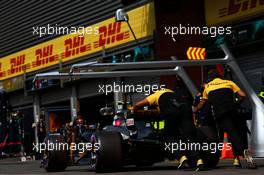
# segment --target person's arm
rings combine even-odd
[[[133,107],[134,111],[135,110],[142,107],[149,105],[149,103],[147,99],[146,98],[136,103]]]
[[[203,108],[207,100],[206,99],[202,99],[199,104],[195,107],[194,108],[193,112],[196,113],[201,109]]]
[[[205,84],[205,88],[202,94],[202,98],[198,105],[195,107],[194,106],[193,113],[197,113],[199,110],[203,108],[208,99],[208,95],[206,90],[206,86]]]
[[[238,95],[238,104],[240,104],[246,97],[246,93],[242,90],[232,81],[231,80],[232,89],[234,93]]]
[[[239,90],[237,93],[240,97],[245,98],[246,97],[246,93],[242,90]]]
[[[246,96],[246,93],[237,86],[237,84],[232,81],[230,81],[230,82],[233,92],[243,98],[247,97]]]
[[[239,107],[246,97],[246,95],[244,91],[242,90],[240,90],[235,93],[236,95],[235,101],[236,105],[239,105],[236,107]]]

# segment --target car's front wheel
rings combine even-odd
[[[46,147],[49,146],[49,148],[53,148],[51,149],[47,149],[45,152],[45,154],[43,160],[43,166],[47,172],[54,172],[63,171],[66,169],[68,161],[67,160],[67,150],[63,147],[59,147],[55,145],[61,145],[66,144],[65,140],[63,136],[59,134],[51,134],[47,136],[46,141]]]

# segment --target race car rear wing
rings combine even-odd
[[[221,45],[221,48],[225,54],[225,57],[221,58],[202,60],[184,60],[162,61],[131,62],[125,63],[98,63],[96,62],[84,64],[74,65],[69,73],[65,73],[55,72],[36,74],[34,80],[41,79],[54,79],[77,78],[105,78],[128,77],[157,76],[164,75],[174,75],[178,74],[183,80],[190,91],[193,95],[196,94],[197,90],[188,76],[182,67],[187,66],[194,66],[224,64],[228,65],[236,76],[240,82],[247,94],[252,106],[251,137],[250,144],[250,148],[252,152],[255,157],[264,157],[264,135],[263,137],[264,129],[264,106],[262,102],[258,97],[244,75],[237,63],[234,57],[230,51],[225,45]],[[90,72],[74,72],[74,69],[79,67],[87,67],[94,71]],[[100,71],[95,71],[97,70],[102,70]]]

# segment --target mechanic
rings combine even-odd
[[[248,168],[256,168],[256,164],[252,157],[247,149],[243,150],[243,144],[241,131],[239,129],[236,125],[239,120],[236,114],[235,109],[235,105],[234,94],[236,94],[242,99],[246,97],[246,95],[233,81],[227,80],[222,79],[218,74],[217,69],[213,69],[208,72],[208,83],[205,87],[203,93],[203,97],[200,103],[194,108],[193,112],[196,113],[205,105],[208,100],[213,109],[216,123],[220,133],[220,137],[225,132],[227,132],[232,145],[234,157],[233,165],[237,167],[241,167],[241,162],[240,164],[239,156],[244,156],[248,164]]]
[[[202,109],[197,112],[197,114],[193,114],[193,116],[196,128],[197,127],[204,126],[208,126],[215,127],[215,122],[213,116],[212,110],[210,104],[208,103],[206,103]],[[200,88],[199,92],[196,95],[193,102],[193,107],[195,107],[199,104],[202,99],[202,95],[206,84],[204,83]]]
[[[177,95],[175,92],[169,89],[164,88],[159,90],[158,90],[144,99],[138,102],[133,106],[133,110],[136,110],[145,106],[155,106],[163,117],[165,118],[164,133],[165,138],[172,140],[176,138],[180,138],[181,139],[190,142],[194,142],[196,135],[196,129],[194,125],[192,116],[191,105],[184,103],[177,103],[180,102],[185,102],[179,98],[180,94]],[[176,157],[179,161],[178,169],[184,168],[186,165],[188,160],[186,156],[186,151],[181,151],[177,150]],[[204,166],[202,159],[199,158],[199,151],[192,150],[191,155],[197,162],[197,167],[196,171],[202,170]],[[179,85],[177,89],[180,89]]]
[[[46,136],[47,131],[45,125],[45,115],[44,111],[41,111],[41,114],[38,122],[34,123],[36,122],[32,123],[32,128],[37,128],[38,139],[39,143],[43,143]]]
[[[262,102],[264,103],[264,88],[263,88],[258,95]]]
[[[263,86],[260,91],[258,95],[262,102],[264,103],[264,71],[262,74],[262,86]]]

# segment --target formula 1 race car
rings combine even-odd
[[[152,126],[154,123],[163,120],[163,119],[156,110],[139,110],[135,112],[125,109],[116,111],[114,118],[113,115],[113,109],[107,108],[103,108],[100,111],[101,115],[108,117],[113,117],[113,123],[102,128],[94,128],[85,132],[82,138],[82,142],[90,143],[91,149],[87,150],[85,154],[89,161],[89,169],[97,172],[101,172],[117,170],[127,165],[146,166],[150,166],[156,163],[161,162],[167,159],[172,160],[176,160],[176,154],[167,149],[166,141],[166,135],[161,131]],[[206,143],[215,147],[211,147],[207,150],[201,149],[200,154],[206,168],[213,168],[218,164],[220,156],[220,149],[217,149],[216,144],[219,144],[219,139],[215,127],[202,125],[197,128],[197,142],[202,144]],[[73,158],[74,154],[69,150],[61,149],[46,150],[42,163],[42,166],[48,171],[64,171],[68,165],[72,165],[74,161]],[[56,132],[48,134],[45,140],[50,143],[62,145],[69,142],[69,136],[67,136],[67,129],[62,128]],[[196,162],[190,152],[187,154],[189,167],[196,167]],[[250,114],[242,109],[238,113],[242,119],[243,116],[246,120]],[[245,127],[244,131],[246,136],[248,129]],[[247,145],[247,140],[245,139],[244,144]],[[242,126],[246,125],[241,123]]]
[[[90,140],[93,145],[99,142],[99,149],[94,150],[91,154],[92,161],[91,167],[97,172],[117,170],[126,165],[146,166],[150,166],[155,163],[164,161],[166,159],[175,160],[175,154],[167,150],[165,144],[164,135],[152,127],[154,121],[160,120],[160,116],[154,110],[142,110],[134,113],[128,110],[122,110],[117,112],[114,118],[113,125],[105,126],[102,131],[93,133]],[[217,142],[216,132],[210,127],[200,127],[196,130],[200,141],[198,142],[209,143]],[[219,160],[220,154],[219,150],[217,150],[213,153],[209,151],[201,151],[201,155],[205,165],[205,167],[211,168],[216,166]],[[189,153],[188,158],[188,163],[190,167],[196,167],[196,162]]]
[[[130,110],[124,109],[115,112],[112,125],[108,125],[99,130],[87,131],[82,135],[86,136],[82,138],[82,142],[90,143],[91,149],[87,150],[85,154],[89,161],[89,169],[98,172],[118,170],[122,167],[127,165],[146,166],[150,166],[155,163],[164,161],[165,159],[174,160],[176,159],[176,154],[166,148],[166,135],[161,131],[153,127],[153,123],[163,119],[156,110],[138,110],[136,113]],[[46,150],[42,162],[42,166],[48,171],[64,171],[68,165],[72,165],[76,162],[74,159],[75,153],[68,149],[62,147],[59,149]],[[55,145],[54,147],[73,143],[66,134],[69,130],[61,128],[57,132],[48,134],[46,138],[46,143]],[[217,143],[217,136],[215,131],[210,127],[203,126],[197,129],[197,133],[200,143]],[[201,151],[201,157],[204,161],[205,167],[211,168],[216,166],[219,160],[220,154],[219,150],[217,149],[213,153],[209,150],[205,151]],[[195,167],[196,163],[191,154],[187,154],[188,160],[189,167]],[[109,117],[114,115],[109,108],[105,110],[100,110],[101,114]]]

